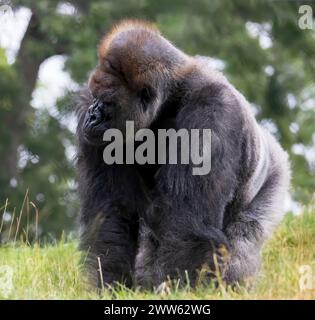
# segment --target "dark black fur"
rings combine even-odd
[[[196,57],[189,68],[172,79],[168,78],[166,95],[161,101],[157,115],[148,126],[153,130],[163,128],[212,129],[211,153],[212,171],[206,176],[192,176],[192,165],[106,165],[103,160],[103,146],[91,142],[85,130],[85,124],[93,98],[88,87],[82,91],[77,103],[78,123],[77,135],[78,143],[78,166],[80,196],[82,204],[81,219],[81,248],[88,252],[87,258],[91,279],[100,287],[101,274],[105,284],[112,284],[117,280],[129,286],[135,281],[142,286],[157,286],[168,277],[186,279],[188,274],[192,286],[197,281],[199,270],[206,266],[209,276],[213,278],[212,272],[218,271],[228,284],[254,276],[259,268],[259,257],[262,243],[282,216],[280,207],[289,182],[289,169],[286,155],[274,139],[256,124],[246,100],[233,88],[223,76],[209,68],[206,58]],[[120,95],[113,100],[119,103]],[[101,273],[97,270],[101,264]]]

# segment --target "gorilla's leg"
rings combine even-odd
[[[261,248],[264,242],[270,235],[274,228],[279,222],[283,216],[282,204],[283,204],[288,177],[284,177],[282,174],[289,175],[289,170],[284,170],[280,168],[274,168],[274,170],[269,176],[258,193],[248,206],[237,213],[227,224],[224,231],[229,241],[231,249],[231,257],[224,276],[226,283],[230,284],[241,283],[245,280],[251,278],[256,275],[260,268],[260,254]]]
[[[160,242],[157,253],[156,265],[161,268],[155,270],[155,276],[153,279],[156,286],[168,277],[172,279],[181,279],[182,284],[189,280],[190,286],[195,286],[198,280],[205,281],[203,280],[215,279],[217,275],[222,273],[225,267],[225,263],[228,256],[229,244],[223,232],[219,229],[211,226],[204,222],[186,218],[181,224],[179,219],[174,222],[162,236]]]
[[[135,272],[135,276],[137,284],[143,287],[148,288],[152,286],[152,280],[155,275],[159,273],[159,267],[156,262],[157,262],[157,258],[158,242],[148,227],[145,224],[141,223],[140,229],[139,242],[139,247],[138,252],[136,257]]]
[[[264,179],[261,187],[252,198],[247,201],[239,210],[235,210],[225,215],[224,227],[224,231],[229,240],[231,248],[231,258],[227,267],[225,275],[225,279],[228,284],[240,283],[252,277],[259,271],[260,265],[260,251],[264,242],[271,234],[276,225],[280,222],[284,214],[283,204],[289,188],[290,182],[290,167],[287,155],[273,137],[268,133],[262,130],[262,134],[268,142],[267,148],[263,156],[269,163],[267,173],[264,178],[257,177],[260,179]],[[252,194],[254,188],[249,185]],[[244,195],[249,194],[245,192]]]

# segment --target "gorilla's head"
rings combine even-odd
[[[98,50],[99,64],[92,74],[88,84],[94,100],[87,113],[84,126],[85,136],[89,139],[102,136],[105,130],[111,128],[116,128],[124,132],[126,121],[130,120],[134,121],[135,130],[149,127],[156,117],[162,105],[170,94],[175,79],[179,76],[181,68],[189,58],[159,34],[157,30],[151,25],[133,21],[125,21],[112,29],[101,42]]]

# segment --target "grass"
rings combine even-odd
[[[73,240],[69,242],[62,240],[54,245],[48,245],[44,247],[27,245],[23,243],[8,244],[0,248],[0,298],[4,298],[1,289],[1,265],[10,266],[13,270],[13,291],[5,298],[14,299],[142,299],[315,299],[315,207],[307,207],[302,215],[298,216],[287,215],[283,222],[274,234],[271,240],[265,245],[263,253],[263,264],[261,272],[255,283],[254,287],[250,290],[242,288],[237,292],[224,288],[216,289],[210,286],[206,287],[199,287],[195,289],[185,288],[180,289],[174,284],[167,293],[154,294],[153,292],[143,292],[138,289],[132,290],[122,287],[112,292],[106,291],[100,296],[88,287],[80,268],[80,255],[77,249],[77,243]],[[300,266],[307,265],[308,270],[312,270],[313,274],[304,274],[309,289],[301,290],[299,285],[301,281]]]

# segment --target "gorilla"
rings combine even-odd
[[[284,215],[283,204],[290,182],[290,169],[287,154],[275,139],[256,122],[248,102],[228,81],[222,74],[211,67],[209,58],[185,54],[163,37],[155,27],[147,22],[128,20],[117,24],[101,41],[98,48],[99,63],[91,75],[87,86],[80,91],[76,101],[77,125],[77,168],[81,203],[80,226],[80,248],[86,252],[85,262],[90,280],[96,287],[111,286],[121,282],[129,287],[135,284],[147,288],[155,288],[168,279],[179,279],[184,283],[189,279],[190,285],[195,286],[202,270],[206,270],[204,279],[215,282],[219,276],[227,284],[243,283],[257,274],[260,266],[260,253],[263,244]],[[149,128],[155,132],[160,128],[187,129],[211,129],[211,171],[206,175],[193,175],[190,164],[106,164],[103,159],[104,142],[103,135],[108,128],[123,129],[128,120],[134,121],[135,129]],[[205,144],[199,148],[204,153],[210,152],[210,146]]]

